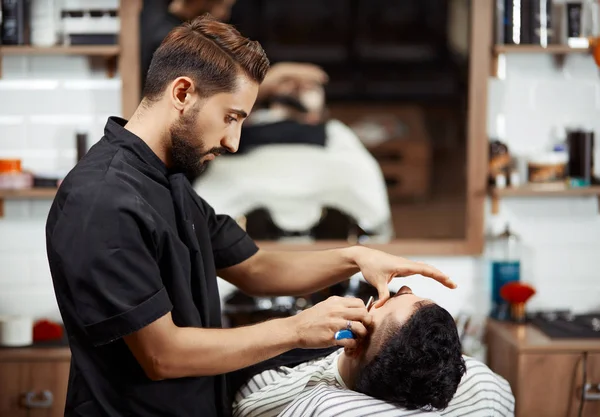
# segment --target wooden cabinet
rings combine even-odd
[[[0,350],[0,417],[63,417],[67,390],[70,362],[70,353],[68,348],[25,348],[21,349],[6,349]]]
[[[490,320],[488,324],[487,340],[488,346],[488,364],[492,370],[503,376],[510,383],[515,396],[517,417],[600,417],[600,339],[551,339],[545,336],[543,332],[530,325],[518,325]]]

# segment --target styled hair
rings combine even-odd
[[[209,15],[203,15],[190,22],[184,23],[170,31],[153,55],[146,79],[143,94],[144,98],[152,102],[160,98],[170,82],[181,76],[191,77],[202,97],[209,97],[217,93],[233,91],[236,87],[237,76],[241,73],[257,83],[262,83],[270,65],[269,61],[261,45],[244,37],[232,26],[218,21]]]
[[[384,334],[379,352],[358,374],[355,390],[397,405],[406,409],[439,410],[445,409],[455,394],[462,377],[466,370],[456,325],[451,315],[443,308],[433,303],[427,303],[418,307],[412,316],[403,325],[391,319],[382,330]]]

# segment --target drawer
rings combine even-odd
[[[69,372],[70,362],[63,360],[47,360],[39,361],[32,360],[28,361],[0,361],[0,417],[62,417],[64,413]]]

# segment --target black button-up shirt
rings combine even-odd
[[[93,147],[64,180],[51,207],[46,227],[47,251],[57,300],[69,339],[72,356],[65,416],[220,416],[227,411],[224,376],[187,378],[153,381],[148,378],[124,342],[122,337],[142,328],[170,311],[176,326],[214,328],[221,327],[220,303],[215,270],[241,263],[259,250],[248,235],[228,216],[216,215],[212,207],[196,194],[183,174],[170,174],[164,164],[141,139],[124,128],[125,119],[109,118],[104,137]]]

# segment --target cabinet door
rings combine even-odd
[[[20,406],[20,400],[22,391],[21,387],[25,385],[25,380],[26,376],[21,362],[0,362],[0,417],[27,417],[27,410]]]
[[[588,354],[587,361],[586,383],[592,384],[585,394],[586,398],[583,403],[583,408],[582,417],[596,417],[600,416],[600,353]]]
[[[521,354],[519,358],[519,372],[516,402],[517,413],[518,417],[535,417],[539,416],[550,417],[559,417],[570,416],[579,404],[579,399],[577,393],[577,388],[581,383],[578,377],[581,371],[583,354],[576,353],[570,354],[564,353],[547,353],[539,354]]]
[[[64,413],[70,363],[66,361],[36,361],[18,362],[0,362],[0,417],[62,417]]]

